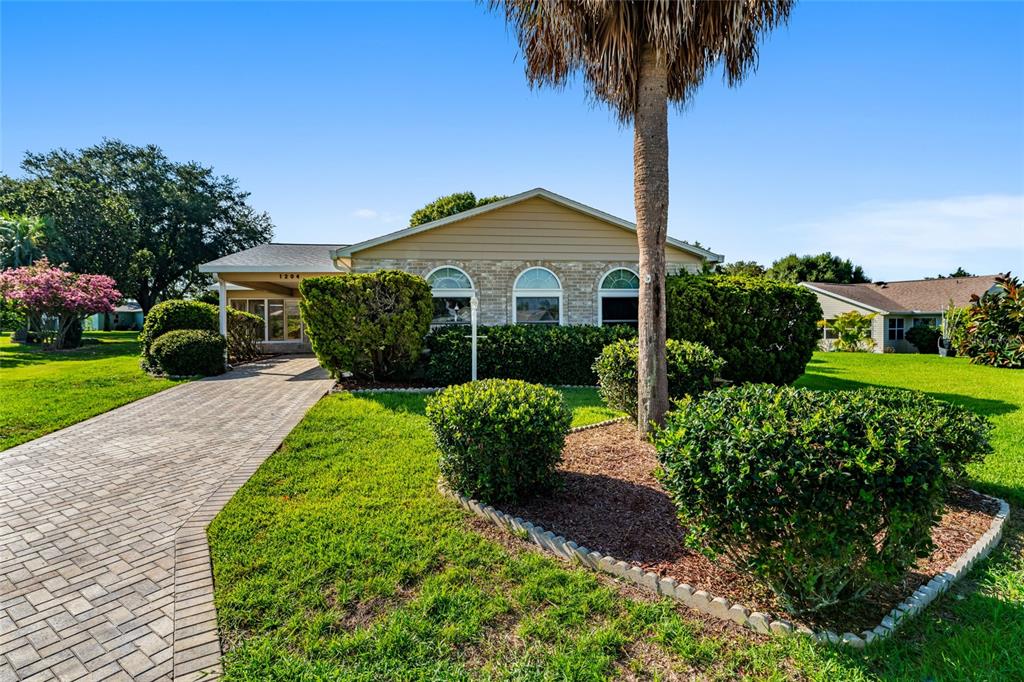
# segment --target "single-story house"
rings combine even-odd
[[[141,306],[134,299],[127,299],[125,302],[115,307],[113,311],[108,313],[97,313],[86,318],[86,326],[91,329],[99,331],[126,330],[139,331],[143,328],[144,317]]]
[[[218,283],[221,307],[230,306],[255,313],[265,320],[265,343],[278,351],[308,348],[298,309],[300,280],[314,276],[397,268],[426,278],[434,292],[434,325],[468,324],[471,297],[477,296],[479,324],[636,324],[639,281],[636,224],[539,188],[438,220],[353,244],[265,244],[200,265],[199,271],[213,275]],[[669,236],[666,251],[668,272],[699,271],[704,261],[719,263],[724,256]]]
[[[802,282],[801,285],[815,292],[822,308],[826,325],[823,331],[823,346],[828,347],[831,340],[827,324],[841,313],[853,311],[866,315],[873,314],[871,337],[875,343],[874,352],[917,352],[916,348],[905,339],[906,331],[914,326],[927,325],[941,327],[944,314],[951,304],[958,307],[969,305],[972,295],[981,295],[995,286],[994,281],[997,275],[848,284]]]

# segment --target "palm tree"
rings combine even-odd
[[[41,253],[41,249],[45,236],[45,221],[41,218],[0,212],[0,268],[15,268],[31,264]]]
[[[565,86],[574,75],[581,73],[594,98],[611,106],[623,124],[634,124],[634,191],[641,277],[639,304],[638,428],[643,432],[662,422],[668,407],[665,349],[665,250],[668,208],[668,102],[681,106],[689,100],[710,70],[721,63],[728,85],[736,85],[756,67],[759,36],[787,20],[794,0],[574,0],[490,0],[491,9],[500,8],[515,31],[525,59],[525,71],[531,85]]]

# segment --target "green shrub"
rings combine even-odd
[[[920,353],[925,354],[938,354],[938,341],[941,333],[937,327],[930,325],[918,325],[912,327],[907,331],[905,336],[906,340],[915,346]]]
[[[998,367],[1019,369],[1024,368],[1024,299],[1021,281],[1008,273],[995,279],[996,289],[985,292],[981,297],[973,296],[964,345],[965,354],[970,358],[972,363],[992,365]]]
[[[149,368],[154,367],[154,359],[151,352],[151,346],[158,338],[169,331],[190,329],[207,331],[215,334],[219,332],[218,308],[209,304],[192,300],[169,300],[153,305],[146,317],[142,331],[139,336],[142,346],[143,365]]]
[[[987,420],[960,407],[936,401],[922,394],[889,389],[825,392],[754,384],[711,392],[699,400],[683,399],[654,438],[662,468],[660,479],[675,504],[691,545],[712,554],[724,554],[740,569],[767,583],[789,612],[808,612],[859,596],[875,584],[895,581],[932,549],[931,529],[939,520],[948,484],[965,465],[989,451]]]
[[[688,395],[698,395],[714,388],[713,380],[721,373],[724,361],[703,344],[667,339],[666,351],[669,397],[675,400]],[[637,380],[638,345],[635,340],[623,339],[605,347],[594,365],[594,369],[598,376],[601,396],[609,407],[626,412],[635,419],[638,407]]]
[[[588,325],[551,326],[531,325],[504,325],[478,328],[478,377],[518,379],[535,383],[567,385],[595,385],[598,379],[592,366],[606,344],[627,338],[636,338],[636,330],[626,326],[611,326],[601,327]],[[433,385],[447,385],[469,381],[471,371],[471,343],[468,327],[453,327],[438,328],[426,339],[429,355],[426,371],[426,380]]]
[[[299,304],[308,337],[321,365],[336,379],[344,372],[351,372],[357,376],[384,379],[411,370],[419,359],[432,317],[432,297],[430,287],[423,278],[396,270],[383,270],[370,273],[352,273],[308,278],[301,281],[300,288],[303,298]]]
[[[440,470],[451,488],[463,494],[489,503],[514,501],[555,488],[559,480],[555,471],[571,421],[571,413],[559,391],[517,380],[491,379],[449,387],[427,400],[426,412],[440,453]]]
[[[226,344],[224,337],[210,331],[191,329],[181,329],[167,332],[159,336],[152,344],[151,353],[156,364],[165,374],[184,376],[200,375],[207,376],[222,374],[225,370],[224,355]]]
[[[231,360],[238,362],[245,362],[259,358],[263,353],[261,346],[264,336],[264,322],[262,318],[254,314],[228,307],[227,312],[227,341],[228,355]]]
[[[726,361],[722,377],[738,382],[791,383],[801,376],[817,345],[820,336],[816,323],[824,316],[815,294],[806,288],[765,278],[750,277],[678,275],[666,279],[667,330],[669,338],[702,342]]]

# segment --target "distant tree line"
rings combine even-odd
[[[21,165],[23,177],[0,176],[0,268],[19,267],[45,255],[51,263],[65,263],[70,271],[112,276],[123,295],[137,300],[145,313],[158,301],[199,291],[208,281],[196,272],[196,265],[269,241],[274,227],[268,214],[256,211],[248,202],[249,194],[239,189],[237,180],[196,162],[174,162],[156,145],[137,146],[106,138],[99,144],[76,151],[59,149],[44,153],[26,153]]]

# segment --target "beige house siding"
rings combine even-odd
[[[535,197],[512,205],[362,250],[353,254],[353,269],[359,269],[358,262],[407,260],[430,261],[571,261],[576,262],[597,261],[608,262],[637,260],[638,247],[635,233],[540,197]],[[698,256],[669,245],[666,250],[668,263],[678,266],[700,266],[701,260]]]
[[[843,313],[854,311],[864,315],[876,314],[871,323],[871,337],[874,342],[874,352],[880,353],[884,351],[885,343],[885,336],[884,315],[868,308],[847,302],[819,292],[815,292],[823,312],[823,319],[831,320]]]
[[[635,249],[632,259],[594,261],[596,260],[452,259],[394,258],[388,259],[355,257],[352,266],[354,272],[369,272],[380,269],[397,269],[425,277],[436,268],[447,266],[457,266],[469,276],[479,299],[480,309],[480,323],[484,325],[510,324],[514,322],[512,303],[514,283],[519,274],[530,267],[541,266],[550,270],[559,278],[562,288],[562,312],[564,324],[598,324],[598,287],[604,276],[612,270],[623,267],[638,271]],[[686,270],[694,271],[698,267],[690,264],[669,263],[668,270],[673,274]]]

